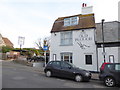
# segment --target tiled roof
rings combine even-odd
[[[79,14],[77,15],[72,16],[62,17],[58,18],[54,23],[52,28],[51,33],[53,32],[57,32],[71,30],[85,29],[91,28],[95,28],[95,23],[94,14],[90,14],[84,15]],[[74,17],[77,16],[79,17],[78,25],[70,26],[64,26],[64,19],[67,18]]]
[[[104,32],[104,41],[105,43],[116,42],[120,42],[120,22],[116,21],[111,21],[113,22],[104,22],[103,30]],[[97,23],[96,26],[96,43],[103,43],[102,36],[103,36],[102,33],[102,27],[101,23]]]
[[[6,46],[13,47],[13,43],[7,38],[3,37],[2,38]]]

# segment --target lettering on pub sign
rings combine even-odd
[[[84,43],[92,40],[92,36],[91,38],[85,31],[83,31],[81,32],[80,33],[78,38],[75,38],[75,42],[78,44],[81,49],[85,49],[91,47],[88,45]]]

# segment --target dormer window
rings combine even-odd
[[[76,17],[65,18],[64,21],[64,26],[69,26],[78,25],[79,17],[76,16]]]

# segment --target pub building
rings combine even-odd
[[[104,23],[102,27],[102,23],[95,23],[95,17],[93,12],[92,14],[92,6],[87,7],[86,5],[83,5],[82,10],[82,14],[75,15],[71,16],[61,17],[56,20],[55,21],[52,28],[51,33],[51,38],[50,57],[50,61],[54,60],[60,60],[67,61],[81,68],[91,71],[95,71],[95,72],[99,71],[101,64],[105,62],[120,63],[120,23],[119,21],[105,22]],[[103,35],[104,37],[104,42],[103,39]],[[103,53],[103,49],[104,47],[104,51]],[[102,31],[103,28],[103,33]]]

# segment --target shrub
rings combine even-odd
[[[1,49],[2,53],[5,53],[10,51],[14,49],[8,46],[2,46],[2,51]]]

